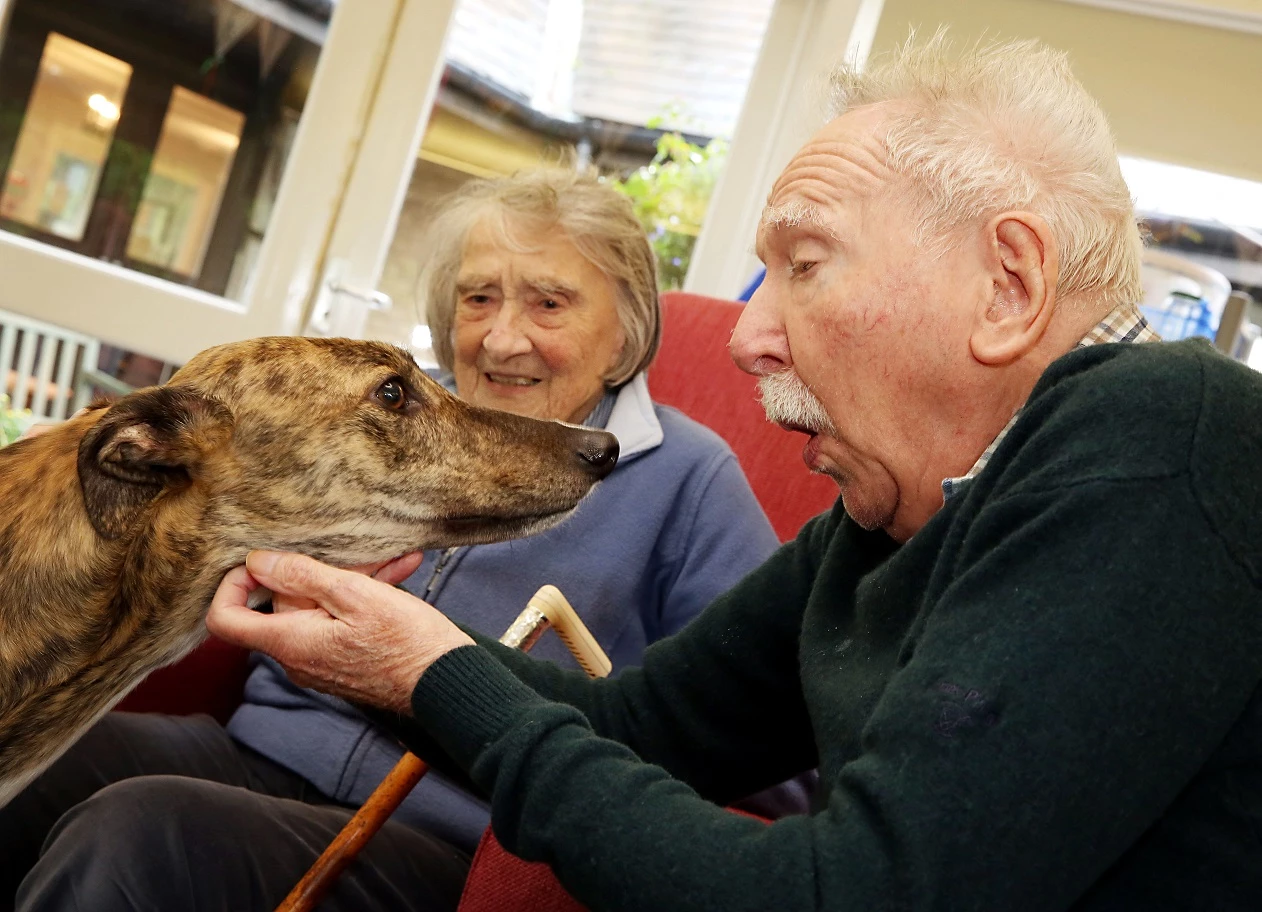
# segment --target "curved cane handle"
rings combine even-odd
[[[340,875],[405,798],[429,769],[424,761],[408,751],[400,760],[278,907],[275,912],[311,912]],[[560,591],[555,586],[545,585],[538,590],[527,606],[499,640],[504,645],[527,652],[549,626],[554,629],[589,677],[603,677],[609,674],[612,666],[607,656]]]

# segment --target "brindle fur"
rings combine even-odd
[[[94,409],[50,431],[0,450],[0,807],[153,669],[181,658],[204,638],[204,615],[219,581],[253,549],[292,550],[344,566],[382,561],[413,550],[501,540],[549,527],[570,512],[617,456],[611,435],[471,407],[426,377],[403,350],[377,343],[284,337],[229,344],[201,353],[162,387],[150,388]],[[390,378],[400,378],[408,392],[408,406],[400,413],[384,404],[378,390]]]

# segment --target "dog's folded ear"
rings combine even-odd
[[[82,439],[78,453],[78,473],[86,510],[96,532],[108,540],[120,536],[150,502],[166,489],[188,486],[200,467],[205,453],[231,435],[232,413],[219,401],[184,388],[167,386],[141,390],[118,401]]]

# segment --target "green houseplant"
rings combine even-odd
[[[0,448],[18,439],[21,435],[32,422],[32,417],[29,411],[17,411],[9,408],[10,402],[6,395],[0,393]]]
[[[631,199],[636,214],[644,227],[657,258],[659,289],[664,290],[680,289],[687,274],[689,263],[711,196],[727,155],[728,143],[723,139],[714,139],[702,147],[677,133],[664,133],[659,137],[653,161],[611,184]]]

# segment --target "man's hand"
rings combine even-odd
[[[275,658],[298,685],[310,687],[353,701],[410,715],[410,696],[422,673],[442,654],[474,642],[432,606],[389,584],[407,577],[416,567],[416,556],[404,557],[377,569],[382,578],[375,579],[350,570],[339,570],[302,555],[255,551],[248,555],[246,565],[228,572],[215,595],[206,622],[211,633],[225,641],[261,651]],[[246,605],[249,593],[260,585],[274,592],[272,615],[257,613]]]
[[[367,576],[394,586],[406,580],[419,566],[423,559],[423,552],[412,552],[389,561],[351,567],[350,571]],[[315,600],[302,596],[271,591],[266,601],[270,601],[273,613],[303,609],[319,608],[319,604]],[[251,602],[256,608],[265,602],[256,596]]]

